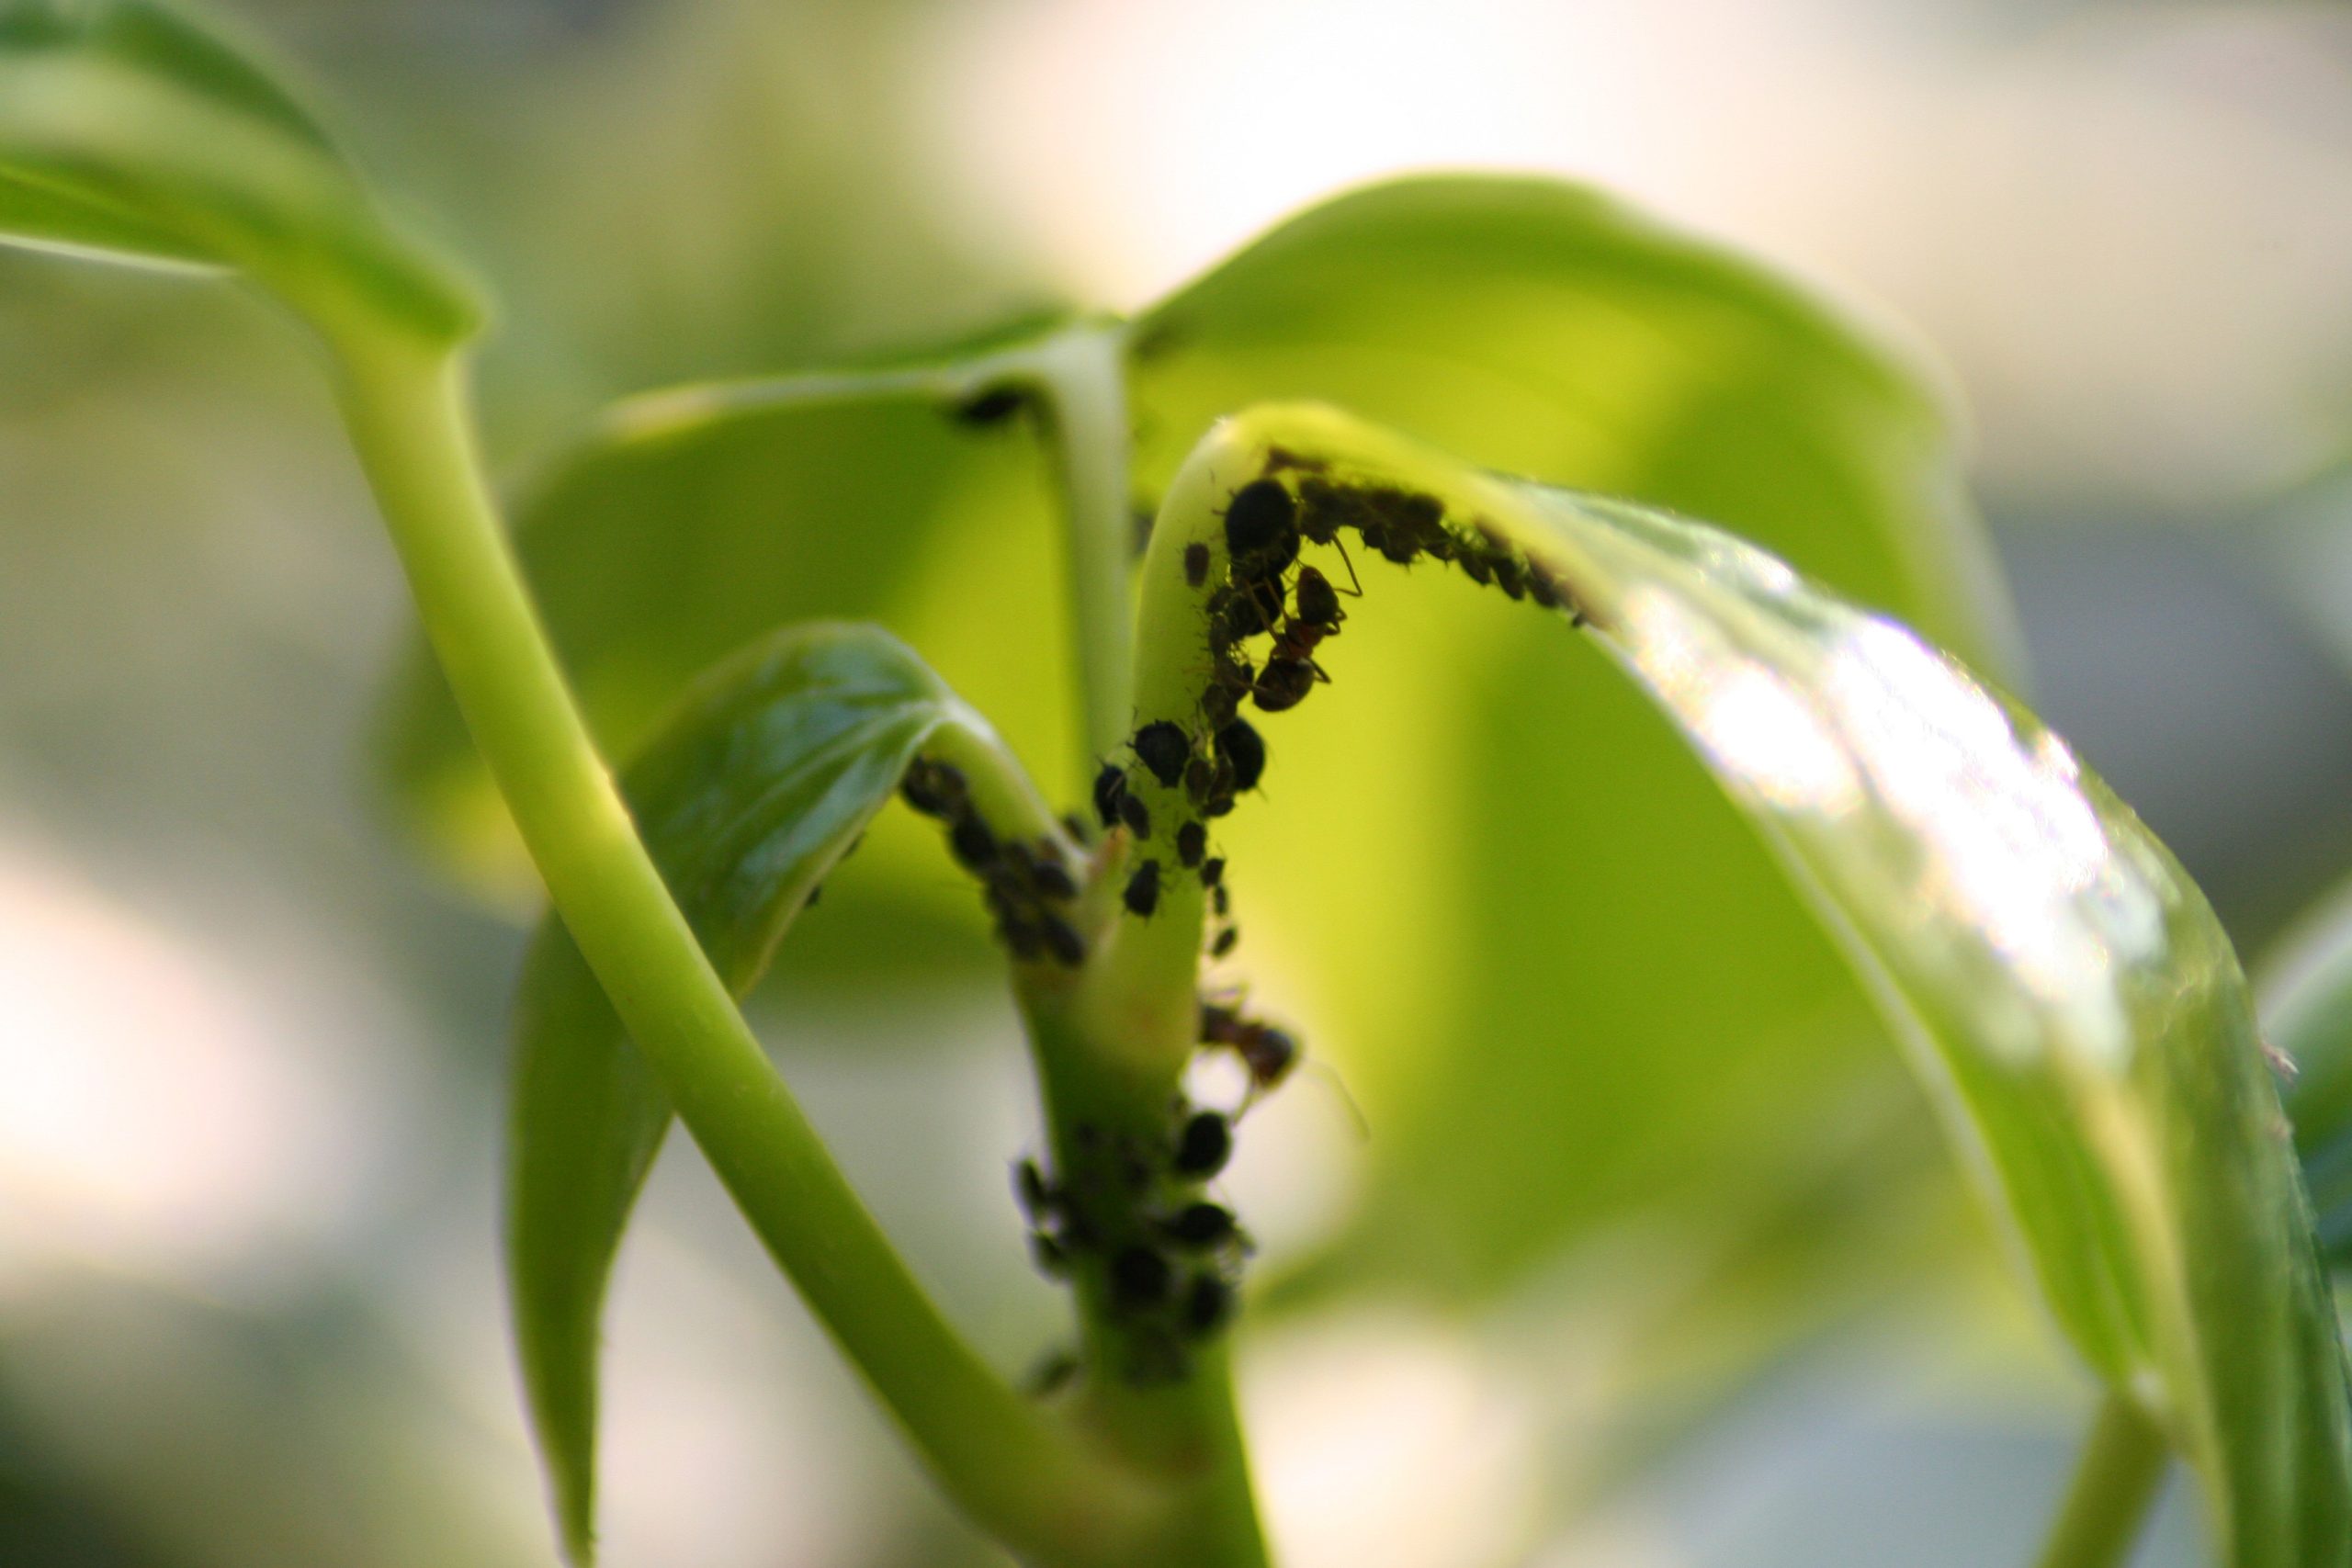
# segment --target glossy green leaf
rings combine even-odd
[[[1204,448],[1203,462],[1245,474],[1271,446],[1331,458],[1338,479],[1396,482],[1438,495],[1456,526],[1492,525],[1560,581],[1614,662],[1668,716],[1869,987],[2016,1239],[2054,1317],[2092,1368],[2155,1419],[2199,1474],[2213,1537],[2235,1568],[2352,1562],[2352,1401],[2302,1189],[2244,976],[2209,906],[2175,861],[2051,731],[1902,624],[1859,608],[1748,543],[1657,510],[1528,483],[1490,479],[1333,411],[1294,405],[1245,414]],[[1527,986],[1563,1008],[1577,1002],[1556,976]],[[1517,700],[1530,715],[1561,699],[1531,688]]]
[[[987,739],[986,727],[905,647],[875,627],[832,625],[793,628],[762,641],[708,673],[673,710],[625,776],[625,791],[656,862],[723,978],[740,996],[756,981],[792,920],[891,795],[910,759],[944,726]],[[671,1109],[574,944],[552,916],[543,923],[527,960],[516,1015],[507,1201],[507,1257],[515,1325],[533,1421],[548,1467],[562,1537],[576,1562],[591,1555],[599,1321],[606,1281],[631,1207],[672,1118]]]
[[[0,16],[0,242],[150,265],[242,274],[316,321],[338,320],[352,311],[440,340],[462,337],[477,324],[477,308],[448,268],[390,225],[352,167],[310,115],[245,51],[152,0],[92,0],[77,5],[17,4]]]
[[[1416,584],[1402,612],[1363,617],[1323,660],[1338,683],[1286,723],[1268,812],[1246,813],[1227,829],[1250,970],[1283,982],[1317,1046],[1336,1059],[1375,1130],[1373,1180],[1357,1235],[1417,1288],[1455,1292],[1506,1287],[1574,1235],[1621,1217],[1780,1181],[1801,1161],[1789,1117],[1883,1061],[1867,1001],[1735,815],[1688,765],[1636,695],[1535,627],[1496,622],[1472,594]],[[1848,320],[1753,262],[1676,233],[1590,191],[1538,179],[1431,177],[1344,195],[1275,229],[1141,320],[1135,400],[1148,413],[1140,489],[1151,493],[1210,419],[1260,398],[1309,396],[1419,436],[1479,466],[1618,494],[1719,520],[1864,604],[1897,614],[1996,670],[2011,671],[2007,611],[1956,479],[1949,418],[1917,369]],[[1563,701],[1531,711],[1520,693],[1559,689]]]
[[[2336,1270],[2352,1267],[2352,889],[2340,889],[2301,918],[2267,955],[2257,976],[2264,1038],[2294,1067],[2284,1096],[2315,1214],[2323,1255]]]

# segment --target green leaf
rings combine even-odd
[[[2305,1199],[2244,976],[2210,907],[2170,855],[2050,731],[1902,624],[1858,608],[1751,544],[1654,509],[1481,474],[1333,411],[1296,405],[1253,411],[1202,446],[1200,492],[1254,470],[1274,446],[1332,459],[1339,481],[1396,483],[1437,495],[1462,536],[1485,523],[1557,579],[1614,661],[1672,721],[1870,988],[2021,1248],[2046,1303],[2071,1341],[2109,1385],[2140,1404],[2198,1472],[2213,1535],[2234,1568],[2352,1562],[2352,1400]],[[1550,976],[1528,987],[1566,1008],[1577,999]],[[1530,716],[1561,698],[1530,689],[1517,702]]]
[[[2328,1263],[2338,1271],[2352,1266],[2352,887],[2340,888],[2299,919],[2266,957],[2256,978],[2266,1042],[2294,1066],[2284,1098],[2306,1183],[2314,1203],[2319,1241]]]
[[[1719,1193],[1792,1179],[1806,1156],[1788,1115],[1881,1065],[1877,1027],[1859,989],[1734,814],[1687,765],[1636,695],[1535,627],[1497,623],[1464,593],[1414,593],[1409,616],[1368,617],[1322,660],[1340,684],[1286,723],[1270,811],[1245,813],[1225,831],[1250,952],[1269,935],[1315,1042],[1336,1058],[1377,1134],[1359,1243],[1417,1288],[1455,1293],[1508,1287],[1572,1238],[1634,1212],[1708,1207]],[[1758,264],[1674,232],[1591,191],[1536,178],[1427,178],[1357,191],[1288,220],[1141,318],[1135,399],[1146,416],[1139,489],[1152,494],[1210,420],[1259,399],[1311,397],[1416,435],[1477,465],[1716,518],[1863,604],[1897,614],[1996,671],[2012,671],[2007,606],[1956,479],[1949,417],[1916,366]],[[1558,688],[1564,700],[1530,711],[1520,693]]]
[[[243,50],[151,0],[91,0],[68,7],[19,3],[0,17],[0,242],[162,267],[240,273],[322,325],[357,313],[437,340],[458,340],[474,330],[479,315],[467,289],[447,266],[390,225],[351,165],[300,103]]]
[[[623,786],[651,852],[720,975],[740,997],[757,980],[791,922],[893,791],[910,759],[944,727],[993,745],[986,727],[904,646],[875,627],[830,625],[791,628],[742,651],[696,682],[628,772]],[[599,1322],[606,1281],[630,1209],[669,1124],[673,1111],[572,942],[551,916],[537,932],[522,980],[516,1017],[507,1200],[507,1259],[516,1330],[533,1422],[548,1466],[565,1547],[576,1562],[591,1556]]]

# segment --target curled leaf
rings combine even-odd
[[[988,728],[903,645],[874,627],[821,624],[777,633],[711,671],[675,708],[626,774],[624,788],[652,855],[721,976],[740,996],[762,975],[786,931],[897,786],[909,763],[944,728],[991,747]],[[560,922],[549,916],[537,934],[521,984],[516,1012],[506,1202],[506,1264],[531,1417],[548,1466],[562,1539],[575,1562],[591,1557],[599,1325],[608,1274],[634,1201],[673,1112]]]
[[[1334,411],[1295,404],[1251,411],[1202,444],[1171,495],[1170,509],[1203,517],[1276,450],[1314,460],[1326,485],[1426,495],[1461,569],[1475,580],[1511,581],[1563,624],[1584,625],[1681,731],[1871,989],[2012,1234],[2060,1326],[2092,1367],[2159,1424],[2199,1475],[2214,1536],[2236,1568],[2352,1560],[2352,1404],[2305,1197],[2243,973],[2208,904],[2174,860],[2055,735],[1905,626],[1851,604],[1751,544],[1649,508],[1486,475]],[[1178,564],[1157,556],[1148,567],[1147,605],[1181,597]]]

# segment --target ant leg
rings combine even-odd
[[[1333,546],[1339,550],[1347,568],[1351,583],[1351,594],[1360,598],[1364,595],[1351,556],[1342,540],[1336,532],[1332,539]]]

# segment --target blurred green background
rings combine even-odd
[[[1411,167],[1491,165],[1585,177],[1796,272],[1939,363],[1970,412],[1969,473],[2011,577],[2039,705],[2197,874],[2250,957],[2352,863],[2352,490],[2341,477],[2352,299],[2352,17],[2332,8],[1834,0],[1315,5],[1308,0],[251,0],[230,10],[303,65],[371,168],[491,280],[503,310],[482,365],[484,418],[501,468],[521,475],[611,397],[674,380],[786,369],[959,333],[1040,304],[1139,305],[1332,186]],[[522,928],[445,878],[390,827],[379,701],[406,637],[404,598],[304,344],[244,295],[0,253],[0,1562],[44,1564],[540,1563],[552,1551],[514,1394],[493,1238],[503,1021]],[[1578,904],[1570,858],[1611,831],[1605,764],[1507,746],[1509,712],[1457,714],[1487,786],[1451,791],[1416,716],[1464,709],[1423,658],[1457,604],[1386,582],[1338,666],[1343,683],[1281,731],[1271,797],[1235,825],[1245,973],[1328,1061],[1253,1117],[1234,1190],[1268,1247],[1242,1371],[1272,1527],[1289,1564],[1728,1564],[2021,1562],[2056,1496],[2088,1393],[2001,1263],[1894,1059],[1849,1010],[1800,1017],[1820,948],[1792,925],[1790,953],[1710,940],[1786,916],[1709,900],[1703,864],[1755,853],[1692,768],[1683,790],[1692,864],[1640,904]],[[605,1538],[614,1565],[989,1562],[934,1501],[681,1142],[663,1161],[622,1263],[609,1339]],[[1053,1343],[1057,1300],[1025,1269],[1004,1166],[1035,1134],[1019,1040],[964,885],[899,823],[791,941],[758,1010],[796,1087],[923,1272],[1009,1367]],[[1052,667],[992,627],[1057,605],[1030,468],[1000,452],[983,475],[1005,534],[936,538],[885,583],[892,620],[1002,724],[1049,786],[1068,774],[1068,699]],[[1480,669],[1571,671],[1589,658],[1489,636]],[[1644,1038],[1614,1038],[1611,987],[1675,995]],[[1710,1071],[1747,1009],[1767,1022],[1739,1059],[1789,1064],[1767,1081]],[[2171,1498],[2144,1561],[2194,1562],[2195,1520]],[[1399,958],[1418,908],[1482,911]],[[1334,931],[1291,888],[1308,879],[1362,919]]]

